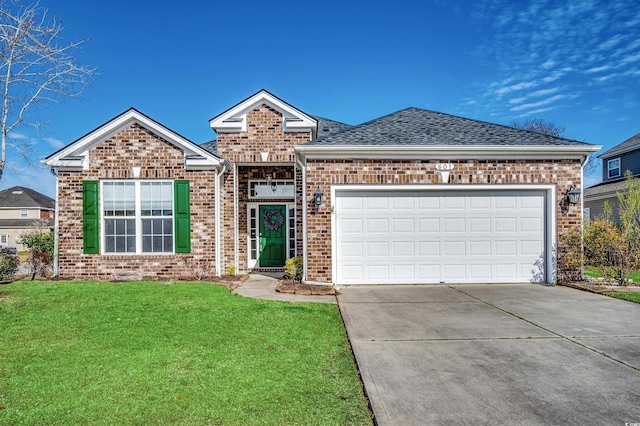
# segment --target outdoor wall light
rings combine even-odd
[[[577,205],[580,201],[580,196],[581,194],[579,190],[577,190],[575,185],[572,185],[568,191],[566,192],[565,197],[566,201],[570,204]]]
[[[268,186],[270,186],[272,191],[275,192],[277,188],[277,184],[274,180],[273,182],[273,177],[271,173],[268,173],[266,176],[266,182]]]
[[[569,189],[561,199],[560,204],[561,210],[563,214],[567,214],[569,210],[569,206],[578,204],[580,201],[580,191],[577,190],[575,185],[572,185]]]
[[[321,191],[319,187],[314,193],[314,202],[315,206],[320,206],[321,204],[323,195],[324,195],[322,191]]]

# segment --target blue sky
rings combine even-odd
[[[637,0],[543,0],[531,1],[479,0],[470,3],[434,0],[381,2],[377,0],[304,2],[290,1],[211,1],[113,0],[101,2],[79,2],[75,0],[40,0],[65,25],[64,36],[70,40],[91,39],[77,55],[79,62],[97,67],[98,74],[81,99],[40,107],[33,115],[49,124],[37,134],[25,128],[16,131],[14,137],[28,136],[35,141],[35,158],[41,159],[132,106],[197,143],[216,138],[207,120],[263,88],[310,114],[356,124],[411,106],[503,124],[529,117],[540,117],[566,127],[564,137],[610,147],[640,132],[640,5]],[[10,154],[14,169],[5,171],[0,188],[24,184],[54,197],[56,183],[46,168],[30,169]],[[588,178],[587,185],[600,181],[599,171]]]

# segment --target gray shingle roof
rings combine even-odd
[[[37,219],[0,219],[0,228],[13,228],[24,229],[31,228],[36,220]],[[44,219],[48,227],[53,228],[55,225],[55,219]]]
[[[584,195],[585,199],[589,197],[614,194],[618,192],[625,192],[628,190],[627,179],[622,177],[621,179],[611,182],[603,182],[590,187],[584,190]],[[637,178],[640,176],[636,175],[635,177]]]
[[[320,137],[305,144],[305,146],[368,146],[372,145],[393,146],[445,145],[508,146],[592,146],[592,144],[556,137],[496,124],[411,107],[344,130],[328,136]]]
[[[17,186],[1,191],[0,192],[0,208],[10,208],[14,207],[55,209],[55,200],[47,196],[29,188],[18,186]]]
[[[639,133],[619,144],[604,152],[597,157],[602,158],[607,158],[617,154],[617,153],[631,149],[635,147],[640,148],[640,133]]]
[[[324,118],[323,117],[313,116],[318,122],[317,133],[317,138],[321,138],[352,128],[353,126],[348,124]]]
[[[208,142],[200,144],[201,147],[211,153],[217,156],[218,155],[217,148],[217,140],[213,140]]]

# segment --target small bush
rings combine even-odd
[[[227,269],[227,274],[230,276],[235,276],[236,274],[236,267],[234,266],[228,266]]]
[[[0,249],[0,280],[11,280],[14,276],[17,271],[19,263],[18,258],[15,253],[12,249],[2,248],[4,249]]]
[[[304,263],[302,257],[295,257],[286,260],[285,267],[285,271],[290,277],[296,281],[301,282],[304,274]]]
[[[29,249],[30,253],[27,261],[31,268],[32,278],[35,278],[36,275],[45,276],[51,272],[54,248],[54,233],[47,228],[44,228],[36,224],[32,230],[20,236],[20,242]]]

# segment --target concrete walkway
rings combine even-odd
[[[438,425],[443,424],[504,425],[619,425],[640,423],[640,305],[568,288],[526,284],[522,285],[380,286],[343,287],[338,297],[339,305],[373,411],[378,425]]]
[[[252,273],[247,280],[232,292],[247,297],[269,300],[296,302],[309,302],[336,303],[336,296],[323,296],[303,295],[289,294],[276,292],[275,289],[280,277],[276,275],[258,274]]]

